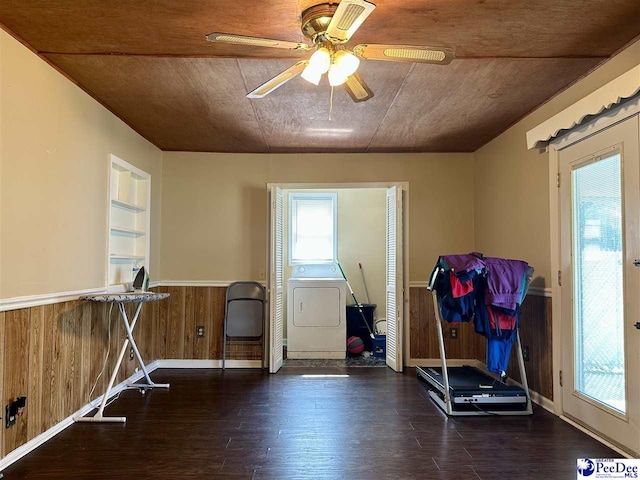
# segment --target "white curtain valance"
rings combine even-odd
[[[581,123],[586,117],[599,114],[640,92],[640,64],[612,81],[527,132],[527,148],[530,149],[543,147],[562,132],[573,128]]]

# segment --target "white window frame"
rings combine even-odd
[[[288,219],[289,223],[288,230],[288,256],[289,266],[308,264],[332,264],[337,262],[337,230],[338,226],[337,217],[337,193],[307,192],[292,192],[288,194]],[[333,231],[332,242],[333,246],[332,259],[324,261],[319,260],[315,261],[301,260],[293,260],[293,230],[295,211],[294,204],[295,200],[301,199],[312,200],[330,200],[332,205],[333,221]]]

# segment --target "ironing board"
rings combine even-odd
[[[92,417],[81,417],[76,419],[77,422],[101,422],[122,423],[126,422],[126,417],[108,417],[103,415],[109,395],[114,383],[128,346],[131,345],[139,365],[143,372],[147,383],[135,384],[129,386],[143,389],[156,388],[169,388],[170,384],[158,384],[153,382],[150,378],[134,339],[133,332],[136,323],[143,303],[161,300],[169,297],[169,293],[140,292],[140,293],[98,294],[80,297],[80,299],[94,302],[109,303],[117,304],[127,335],[127,339],[124,342],[99,408],[97,413]],[[126,303],[136,303],[136,309],[133,318],[129,321],[125,307]]]

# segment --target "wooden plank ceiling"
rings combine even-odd
[[[636,0],[581,0],[459,0],[378,0],[376,9],[348,43],[385,43],[454,46],[457,58],[448,66],[362,61],[359,72],[376,94],[371,100],[355,105],[341,88],[335,90],[332,113],[329,120],[330,90],[326,80],[317,87],[298,77],[263,99],[247,100],[246,93],[310,53],[208,43],[203,35],[216,31],[297,41],[306,41],[300,30],[300,12],[323,0],[275,0],[270,2],[214,0],[124,0],[116,2],[97,0],[1,0],[0,22],[141,134],[163,150],[234,152],[413,152],[474,151],[640,35],[640,3]]]

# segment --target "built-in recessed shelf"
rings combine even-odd
[[[109,242],[107,264],[108,277],[107,285],[110,290],[132,282],[134,273],[143,265],[148,272],[149,261],[150,231],[150,196],[151,178],[149,174],[111,154],[109,217]]]
[[[116,233],[132,235],[139,236],[144,235],[147,233],[145,231],[128,228],[124,227],[117,226],[113,226],[112,225],[111,230],[112,233]]]
[[[129,255],[115,254],[111,254],[109,259],[116,260],[144,260],[146,256],[142,255]]]
[[[111,199],[111,201],[112,205],[131,210],[138,212],[142,212],[148,210],[144,207],[119,200],[115,199]]]

